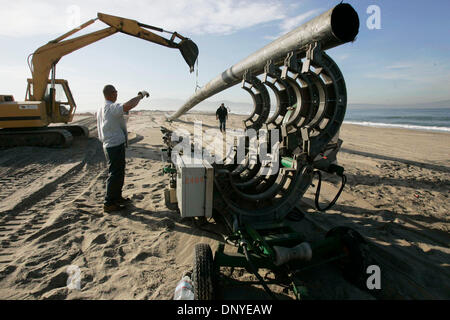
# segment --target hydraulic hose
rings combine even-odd
[[[319,204],[319,200],[321,187],[321,172],[317,170],[317,171],[313,172],[318,175],[318,183],[315,195],[315,203],[316,209],[323,212],[330,209],[332,207],[333,207],[341,194],[345,185],[347,181],[347,180],[346,176],[342,174],[341,178],[342,178],[341,186],[339,190],[334,199],[330,202],[328,206],[324,208],[321,208]]]

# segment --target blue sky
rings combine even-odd
[[[80,24],[95,17],[98,11],[128,18],[178,32],[194,40],[200,49],[198,84],[203,85],[229,67],[280,36],[341,2],[325,0],[275,1],[246,1],[228,0],[216,1],[194,0],[160,1],[128,0],[57,1],[45,0],[39,1],[1,0],[0,25],[0,40],[3,45],[0,51],[0,86],[2,94],[14,94],[16,100],[24,99],[27,77],[31,77],[26,62],[27,56],[42,45],[69,30],[69,26],[75,23],[78,9]],[[349,1],[359,14],[361,27],[357,40],[328,51],[329,55],[337,62],[346,80],[349,103],[396,104],[420,103],[450,99],[450,23],[448,18],[450,0],[420,1],[374,1]],[[100,91],[106,83],[113,83],[119,91],[119,101],[125,101],[143,89],[149,90],[151,97],[140,105],[139,109],[176,109],[195,92],[196,74],[189,74],[188,68],[179,52],[123,34],[116,34],[62,58],[57,66],[57,77],[68,80],[80,112],[94,110],[104,101]],[[251,98],[238,85],[212,97],[208,101],[228,100],[251,103]],[[371,5],[378,5],[381,15],[381,29],[369,30],[366,23],[370,16],[366,9]],[[107,26],[98,21],[86,31],[94,31]]]

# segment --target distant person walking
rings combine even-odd
[[[216,112],[216,120],[218,119],[220,123],[220,130],[221,132],[225,132],[226,128],[226,121],[228,117],[228,113],[227,109],[224,105],[224,103],[222,103]]]
[[[104,212],[111,212],[120,210],[124,207],[122,206],[132,201],[122,197],[122,188],[124,184],[125,170],[125,148],[127,145],[127,130],[124,117],[124,113],[128,113],[132,108],[136,107],[143,98],[149,96],[148,92],[144,91],[139,92],[137,96],[123,104],[117,103],[117,90],[111,85],[106,85],[103,90],[105,101],[104,106],[99,107],[97,111],[97,124],[99,140],[103,142],[103,147],[108,166],[108,177],[106,183],[106,193],[104,203]]]

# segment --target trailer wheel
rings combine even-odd
[[[367,266],[371,264],[368,255],[368,245],[364,238],[356,231],[350,228],[342,226],[333,228],[327,232],[326,237],[338,237],[341,241],[343,245],[343,250],[347,255],[337,261],[337,265],[341,270],[345,279],[362,289],[366,289],[366,280],[367,276],[366,271]]]
[[[194,288],[194,300],[214,300],[214,264],[213,257],[211,249],[209,245],[204,243],[195,245],[195,251],[192,277]]]

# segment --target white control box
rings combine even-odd
[[[176,189],[178,206],[182,217],[199,217],[203,216],[208,218],[212,217],[213,186],[214,184],[214,169],[210,164],[204,161],[199,161],[199,163],[191,163],[187,161],[185,162],[182,157],[179,157],[178,163],[176,164],[177,174]]]

